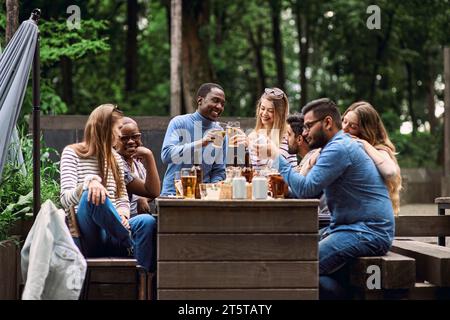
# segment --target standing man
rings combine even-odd
[[[312,167],[311,163],[316,161],[314,160],[320,153],[320,148],[311,150],[306,140],[302,135],[304,126],[304,115],[299,113],[294,113],[287,118],[287,131],[286,131],[288,143],[288,154],[295,154],[303,160],[295,167],[296,172],[306,176]],[[326,196],[322,193],[318,210],[319,224],[319,229],[328,226],[330,222],[330,213],[326,201]],[[291,191],[288,196],[291,198],[295,197]]]
[[[177,116],[170,121],[163,143],[161,154],[162,162],[168,165],[164,178],[161,195],[176,195],[174,184],[174,174],[184,168],[191,168],[194,162],[194,151],[202,154],[201,165],[203,172],[203,182],[208,183],[214,183],[225,179],[226,142],[221,148],[214,148],[211,143],[216,138],[211,129],[221,129],[217,122],[221,114],[224,110],[225,98],[224,90],[220,85],[213,83],[205,83],[200,86],[197,93],[197,110],[195,113]]]
[[[321,299],[348,298],[348,292],[344,282],[339,282],[337,271],[354,258],[361,256],[369,256],[384,255],[390,248],[394,235],[394,219],[392,205],[385,184],[374,163],[364,150],[362,146],[341,130],[341,116],[334,102],[329,99],[325,98],[312,101],[301,110],[304,115],[304,128],[303,135],[311,149],[323,148],[316,163],[307,175],[303,176],[298,173],[278,154],[278,150],[274,144],[270,142],[265,145],[258,145],[254,147],[259,154],[266,155],[274,160],[274,165],[279,171],[294,193],[299,198],[312,198],[324,190],[331,215],[331,224],[326,228],[321,230],[319,245],[319,293]]]

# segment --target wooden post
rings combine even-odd
[[[445,47],[443,52],[444,62],[444,78],[445,86],[444,99],[445,103],[444,122],[444,175],[441,186],[442,196],[450,196],[450,47]]]
[[[181,70],[181,59],[182,37],[182,0],[171,0],[171,76],[170,80],[171,94],[171,100],[170,113],[171,117],[181,114],[181,80],[180,76]]]

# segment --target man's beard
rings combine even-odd
[[[312,139],[308,145],[311,150],[313,149],[320,148],[324,147],[327,143],[328,142],[324,132],[323,130],[319,130],[314,137],[314,139]]]
[[[297,154],[298,152],[298,147],[297,145],[293,146],[292,147],[289,143],[288,146],[288,153],[292,155],[293,154]]]

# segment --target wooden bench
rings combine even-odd
[[[414,258],[416,261],[416,279],[419,281],[427,281],[437,286],[446,287],[450,286],[450,248],[435,245],[417,241],[403,241],[395,240],[391,249],[394,252]]]
[[[152,289],[153,273],[147,273],[145,269],[139,265],[135,259],[125,258],[106,257],[104,258],[86,258],[87,270],[83,288],[80,299],[89,300],[117,299],[122,300],[136,299],[143,300],[152,300],[153,296]]]
[[[384,257],[361,257],[357,259],[350,266],[350,282],[353,288],[356,288],[357,297],[364,299],[432,299],[449,297],[450,277],[450,248],[445,248],[445,237],[450,235],[450,215],[445,215],[445,210],[450,208],[450,197],[438,198],[434,201],[438,206],[438,216],[395,216],[395,231],[396,239],[390,252]],[[366,282],[370,275],[366,270],[371,265],[376,265],[380,267],[381,273],[381,290],[368,290]],[[406,239],[412,237],[438,237],[438,245]]]

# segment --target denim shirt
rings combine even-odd
[[[279,155],[274,163],[297,198],[313,198],[323,190],[327,199],[327,204],[331,213],[331,221],[328,233],[335,232],[341,230],[353,230],[359,232],[368,232],[378,235],[390,245],[394,236],[394,220],[392,204],[386,186],[373,161],[364,150],[362,145],[354,140],[350,136],[339,131],[324,147],[316,163],[307,176],[303,176],[298,173]]]
[[[194,142],[202,138],[206,132],[214,128],[219,128],[216,122],[210,120],[204,117],[197,111],[196,113],[177,116],[171,120],[167,129],[163,143],[161,154],[161,158],[164,164],[169,164],[164,177],[161,195],[175,195],[174,179],[175,173],[183,168],[191,168],[194,162]],[[225,179],[226,153],[226,148],[227,142],[225,138],[222,149],[213,147],[211,143],[201,149],[202,153],[202,161],[201,165],[203,172],[203,182],[208,183],[214,183]]]

